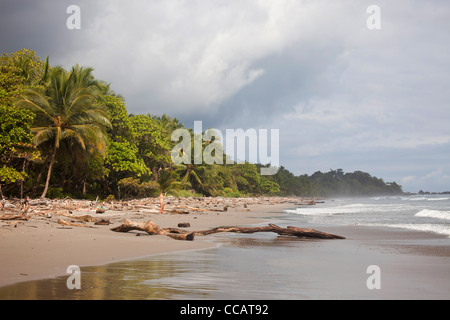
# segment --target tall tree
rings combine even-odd
[[[46,196],[49,186],[52,170],[60,144],[64,142],[87,151],[91,147],[104,152],[106,137],[105,128],[110,125],[105,108],[99,101],[101,87],[93,78],[91,68],[85,68],[76,66],[69,72],[60,67],[53,68],[50,72],[48,82],[44,90],[29,89],[15,104],[20,107],[32,110],[36,115],[32,130],[34,134],[34,142],[36,146],[41,146],[49,151],[50,157],[46,183],[41,198]]]
[[[19,109],[14,106],[14,101],[29,88],[43,88],[41,85],[45,79],[48,69],[48,58],[46,63],[40,60],[32,50],[23,49],[11,54],[4,54],[0,56],[0,190],[1,188],[1,183],[11,184],[12,188],[17,181],[21,183],[21,190],[20,195],[22,198],[24,180],[27,176],[25,169],[30,161],[37,161],[40,155],[32,144],[32,135],[30,131],[31,124],[33,120],[33,113],[28,110]]]
[[[155,180],[157,180],[158,170],[170,165],[170,146],[164,135],[164,130],[157,120],[148,115],[138,115],[130,117],[130,119],[134,134],[134,140],[138,147],[140,156],[144,161],[147,166],[153,173]]]

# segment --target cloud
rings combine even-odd
[[[328,58],[334,59],[333,45],[339,43],[349,24],[341,20],[343,13],[349,6],[326,1],[294,1],[284,0],[276,1],[250,0],[237,2],[193,0],[188,2],[180,0],[166,1],[135,1],[128,3],[115,1],[80,2],[82,13],[82,37],[65,44],[65,52],[56,58],[56,62],[66,65],[77,63],[94,66],[98,76],[112,82],[112,87],[129,99],[129,105],[138,112],[149,112],[158,113],[162,109],[184,115],[197,111],[206,112],[217,112],[225,102],[260,80],[274,82],[267,73],[273,65],[273,57],[287,57],[298,66],[297,71],[301,72],[301,65],[311,70],[304,77],[321,69],[323,61],[326,67]],[[319,58],[313,60],[312,54]],[[347,13],[352,16],[354,11]]]
[[[66,9],[73,1],[19,1],[4,0],[1,4],[0,28],[8,31],[1,35],[0,47],[7,53],[25,47],[37,50],[41,56],[50,55],[51,64],[60,64],[68,68],[77,63],[94,67],[96,77],[111,82],[112,89],[125,96],[130,113],[167,114],[178,117],[188,126],[192,126],[194,120],[203,120],[204,127],[223,129],[251,128],[280,129],[280,159],[282,164],[297,174],[333,168],[368,171],[387,180],[402,179],[412,185],[413,177],[422,177],[441,168],[445,171],[450,139],[449,78],[445,67],[449,65],[450,23],[450,7],[445,1],[385,0],[376,1],[381,9],[381,30],[370,30],[366,28],[367,8],[374,1],[328,0],[270,0],[216,1],[199,0],[137,1],[76,1],[82,11],[82,30],[70,31],[65,27]],[[414,178],[429,184],[432,190],[432,180]]]
[[[284,22],[287,13],[296,6],[290,1],[271,2],[267,1],[220,2],[200,1],[178,1],[135,1],[128,3],[121,1],[99,1],[95,7],[86,3],[83,11],[94,10],[98,12],[93,20],[82,24],[87,36],[82,47],[73,46],[74,52],[67,63],[81,62],[94,65],[99,75],[107,79],[114,79],[113,87],[120,88],[122,94],[129,97],[140,111],[155,111],[155,107],[166,106],[170,111],[181,112],[185,109],[206,110],[226,99],[264,75],[264,69],[252,66],[254,61],[281,50],[295,40],[293,33]],[[147,105],[142,101],[143,97],[148,97]]]
[[[420,190],[433,192],[442,191],[450,191],[450,167],[440,167],[435,170],[431,171],[419,176],[408,176],[401,179],[400,182],[411,190],[417,192]]]

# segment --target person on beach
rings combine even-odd
[[[24,201],[23,204],[23,208],[21,209],[25,210],[30,204],[30,200],[28,196],[27,196]]]
[[[163,214],[164,212],[164,193],[162,192],[159,197],[160,205],[160,214]]]

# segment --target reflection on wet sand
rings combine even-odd
[[[186,299],[266,300],[281,299],[423,299],[448,298],[449,286],[443,279],[449,278],[448,258],[411,254],[402,254],[398,251],[384,250],[387,245],[397,244],[399,240],[368,241],[366,245],[363,241],[349,239],[344,241],[304,240],[261,233],[257,235],[246,235],[218,234],[213,238],[220,246],[216,248],[165,254],[132,261],[125,261],[103,266],[81,268],[81,290],[69,290],[65,284],[70,275],[52,279],[27,282],[0,288],[0,299],[80,299],[103,300]],[[383,290],[369,290],[367,286],[367,266],[378,264],[383,270]]]
[[[240,275],[235,271],[230,271],[229,264],[241,265],[234,250],[232,255],[229,250],[238,249],[243,249],[243,255],[249,249],[259,248],[265,251],[282,247],[294,246],[303,240],[295,238],[273,236],[272,234],[261,234],[257,235],[217,235],[217,241],[222,244],[220,248],[210,249],[147,257],[143,259],[126,261],[101,266],[81,267],[81,290],[71,290],[67,288],[66,282],[70,275],[49,279],[24,282],[0,288],[0,299],[21,299],[28,300],[43,299],[96,300],[119,299],[204,299],[227,296],[227,293],[219,292],[225,282],[234,282],[238,287]],[[245,265],[253,265],[248,260]]]
[[[193,298],[207,298],[208,288],[198,288],[197,292],[193,292],[192,288],[175,285],[170,286],[158,284],[158,279],[183,278],[183,274],[191,272],[194,267],[199,272],[198,267],[207,268],[208,263],[207,259],[202,259],[202,264],[196,264],[195,260],[181,261],[167,257],[162,257],[120,262],[103,266],[81,267],[81,290],[68,290],[66,282],[70,275],[49,279],[25,282],[0,288],[0,299],[21,299],[25,300],[68,299],[98,300],[115,299],[166,299],[190,296],[194,293]]]

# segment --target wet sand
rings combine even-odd
[[[285,208],[292,205],[292,199],[233,199],[227,202],[228,210],[223,212],[207,211],[194,211],[188,214],[163,214],[149,213],[145,210],[131,212],[108,210],[103,214],[90,213],[85,210],[75,211],[72,215],[81,215],[88,214],[93,216],[111,220],[112,224],[108,226],[96,226],[92,223],[87,223],[94,228],[76,227],[65,227],[56,222],[60,218],[70,222],[70,218],[53,215],[51,219],[40,215],[34,216],[28,221],[11,224],[0,223],[0,286],[8,285],[13,283],[65,275],[68,265],[86,266],[101,265],[114,262],[162,253],[206,248],[218,245],[210,241],[205,237],[198,237],[193,241],[185,241],[175,240],[163,235],[147,236],[144,232],[134,231],[127,233],[119,233],[109,230],[121,224],[125,218],[136,221],[146,221],[151,220],[161,227],[176,227],[181,222],[189,222],[191,227],[186,230],[203,230],[225,225],[230,226],[239,226],[260,223],[262,218],[273,215]],[[197,207],[202,208],[200,200]],[[192,203],[186,199],[182,202]],[[259,201],[264,204],[254,204]],[[160,209],[155,206],[155,211]],[[140,237],[136,235],[145,235]]]
[[[218,241],[225,247],[245,249],[241,258],[235,259],[223,268],[233,273],[238,279],[219,280],[214,289],[195,296],[191,289],[184,297],[215,299],[243,299],[238,293],[238,288],[252,277],[256,277],[259,267],[269,282],[273,281],[271,289],[277,288],[277,279],[285,278],[286,284],[277,291],[258,290],[260,280],[256,279],[251,285],[255,286],[254,293],[245,293],[245,299],[450,299],[450,247],[448,238],[431,233],[371,227],[322,225],[307,224],[298,227],[312,228],[346,237],[346,240],[304,240],[288,237],[244,235],[229,236],[224,234],[211,237],[196,237],[194,241],[178,241],[165,236],[148,236],[141,232],[115,233],[109,229],[118,225],[123,218],[124,213],[111,211],[102,217],[110,216],[116,223],[109,226],[100,226],[95,229],[82,228],[60,229],[60,225],[44,219],[31,220],[15,227],[0,227],[0,287],[20,282],[66,275],[68,265],[91,266],[102,275],[104,269],[114,269],[113,262],[143,263],[147,268],[158,267],[168,264],[172,266],[169,280],[189,263],[195,263],[195,273],[202,256],[197,249],[216,248]],[[294,206],[291,198],[274,203],[253,204],[246,207],[238,205],[223,212],[194,212],[186,215],[126,214],[127,218],[146,220],[151,220],[162,227],[176,227],[179,222],[189,222],[192,230],[201,230],[224,225],[247,225],[261,223],[267,216],[276,224],[283,225],[282,210]],[[83,292],[81,298],[106,299],[122,299],[110,287],[120,292],[129,279],[125,278],[124,282],[104,281],[108,288],[94,287],[92,292]],[[381,290],[368,290],[366,282],[369,277],[367,267],[371,265],[378,265],[381,271]],[[189,255],[194,261],[184,258],[176,264],[177,258],[161,256],[140,262],[133,261],[140,257],[193,249],[196,254]],[[142,287],[142,297],[156,299],[174,298],[173,292],[164,287],[159,295],[155,294],[155,285]],[[281,257],[281,251],[288,250],[290,255]],[[217,256],[213,261],[227,261]],[[63,288],[61,297],[69,293]],[[227,253],[220,248],[219,253]],[[218,274],[217,279],[224,278]],[[154,279],[156,285],[160,280]],[[23,289],[25,294],[29,287]]]

